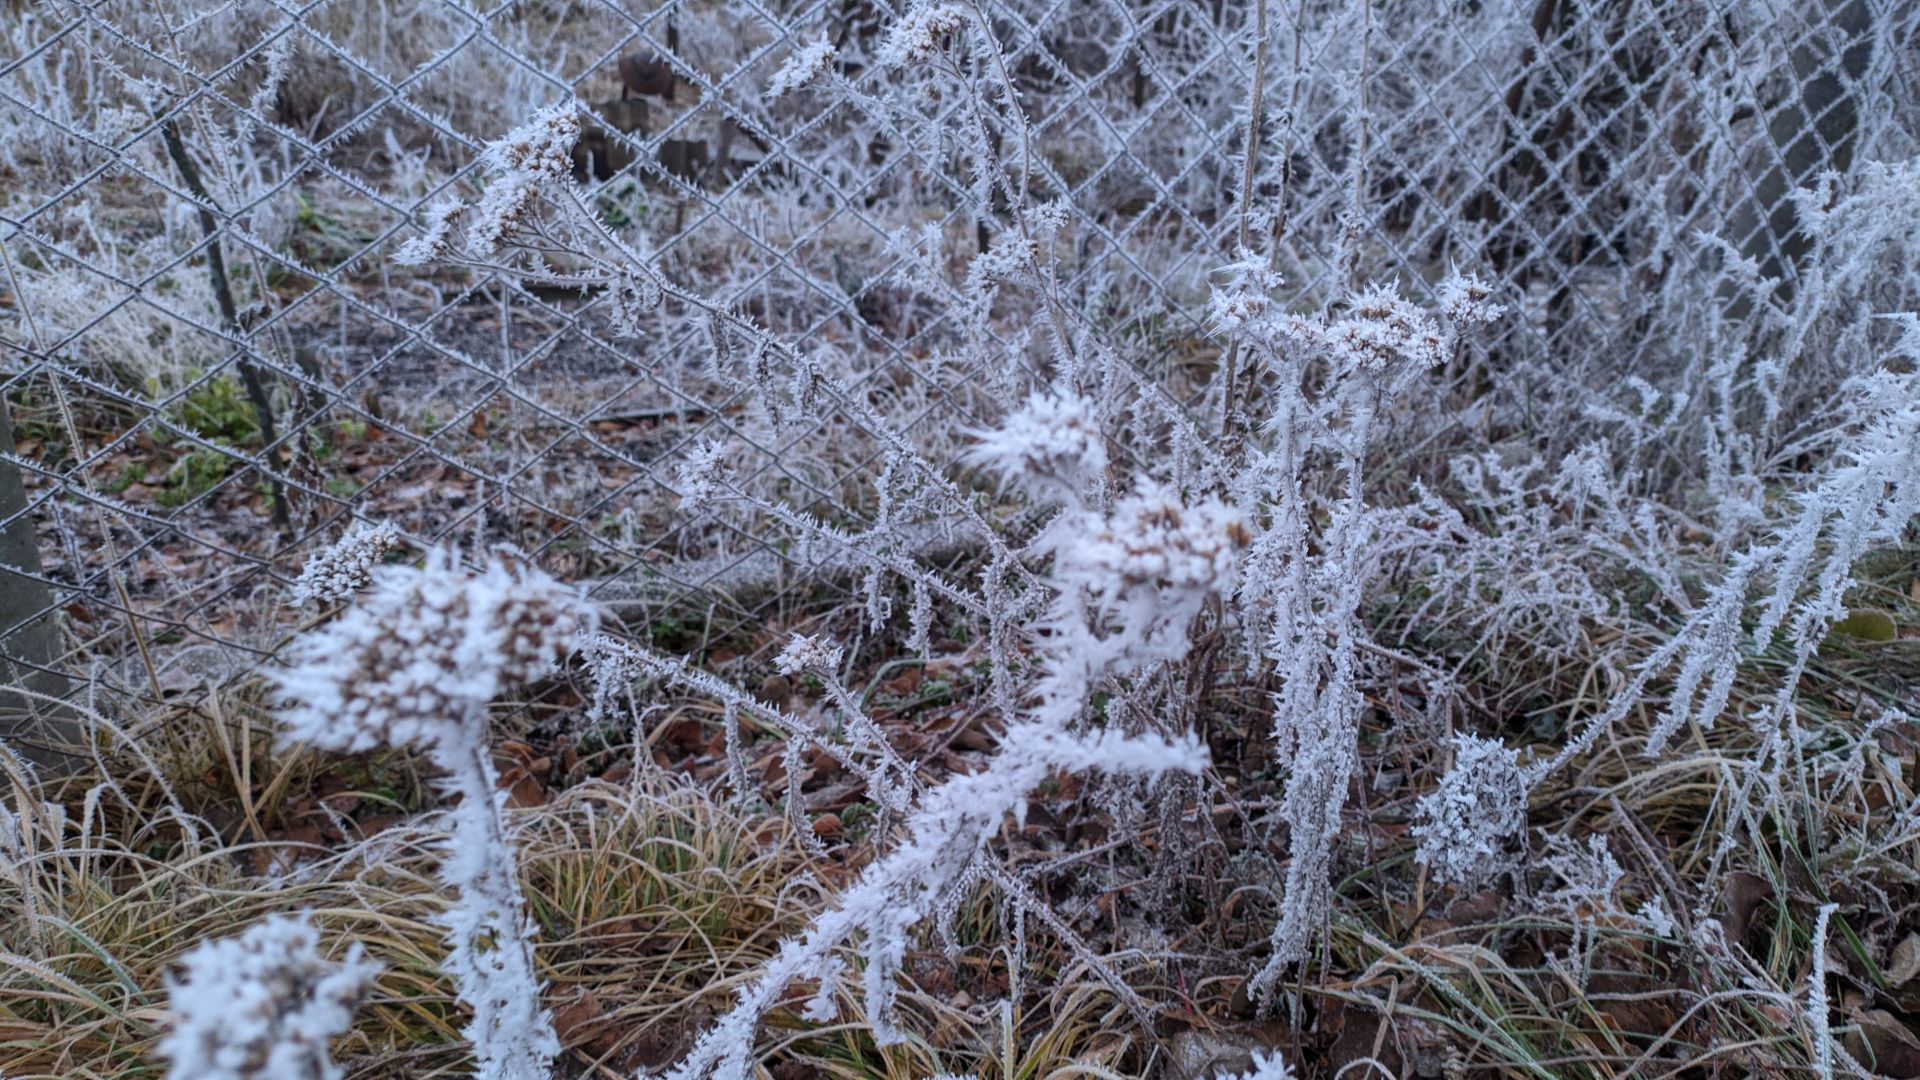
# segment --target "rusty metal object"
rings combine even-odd
[[[664,58],[649,52],[635,52],[622,57],[617,63],[622,85],[622,101],[632,97],[657,97],[667,101],[674,100],[676,80],[672,67]]]
[[[606,181],[627,168],[638,155],[626,141],[609,136],[609,130],[639,138],[646,135],[651,125],[651,105],[643,100],[622,99],[602,102],[592,107],[600,123],[583,124],[580,138],[571,151],[574,179],[582,184],[591,180]]]

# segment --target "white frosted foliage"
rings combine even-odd
[[[351,945],[340,963],[327,961],[319,952],[318,934],[307,915],[269,917],[235,937],[202,942],[182,958],[180,974],[167,980],[172,1027],[157,1049],[170,1064],[168,1080],[338,1080],[344,1071],[329,1058],[328,1040],[345,1032],[382,966],[363,957],[360,945]]]

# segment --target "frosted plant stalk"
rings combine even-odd
[[[769,100],[792,93],[813,82],[829,72],[836,57],[836,52],[831,42],[824,37],[809,44],[797,48],[769,81],[765,94]]]
[[[1829,1001],[1826,985],[1826,942],[1829,920],[1839,905],[1828,902],[1819,909],[1810,945],[1812,960],[1808,987],[1807,1020],[1813,1034],[1816,1075],[1823,1080],[1832,1080],[1835,1049],[1829,1023]]]
[[[458,798],[440,877],[456,894],[442,920],[450,946],[446,967],[474,1017],[465,1032],[473,1045],[481,1075],[500,1080],[544,1080],[559,1047],[533,965],[531,925],[523,911],[511,832],[487,746],[487,706],[503,689],[540,677],[569,655],[596,623],[595,612],[571,589],[542,572],[497,556],[479,573],[466,572],[445,549],[436,549],[421,568],[380,567],[362,604],[295,646],[292,665],[278,676],[288,707],[281,718],[285,737],[331,750],[354,753],[382,745],[419,745],[444,772],[443,793]]]

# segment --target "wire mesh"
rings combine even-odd
[[[965,570],[968,546],[929,514],[875,495],[900,439],[960,477],[963,438],[1051,368],[1030,308],[977,309],[967,288],[969,258],[1009,227],[948,136],[976,121],[964,95],[879,109],[853,95],[766,95],[768,80],[797,47],[830,39],[849,85],[875,87],[874,49],[900,12],[867,0],[463,3],[440,0],[47,4],[13,13],[0,83],[6,197],[0,209],[0,387],[12,416],[18,498],[0,490],[0,528],[16,539],[0,632],[18,682],[104,701],[188,701],[260,669],[309,615],[284,601],[305,557],[356,519],[395,522],[414,545],[512,543],[677,648],[886,588],[845,557],[836,536],[879,532],[912,557]],[[1870,156],[1911,152],[1915,5],[1889,2],[1263,0],[980,0],[1026,117],[1026,145],[997,145],[1066,222],[1053,243],[1069,334],[1122,360],[1141,388],[1201,417],[1222,407],[1205,313],[1209,275],[1247,246],[1271,257],[1303,311],[1374,280],[1419,287],[1455,264],[1501,281],[1523,302],[1489,348],[1511,372],[1628,373],[1661,361],[1661,296],[1709,259],[1747,259],[1791,289],[1798,253],[1792,193]],[[717,371],[707,323],[671,304],[637,333],[618,332],[610,292],[561,288],[504,268],[401,267],[392,258],[437,201],[485,186],[484,146],[541,107],[571,99],[587,118],[575,196],[673,281],[830,360],[842,377],[796,414],[769,419],[756,388]],[[722,444],[740,484],[805,520],[728,507],[686,511],[680,461],[709,439]],[[1240,202],[1250,117],[1258,165]]]

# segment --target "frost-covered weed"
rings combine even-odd
[[[571,151],[581,134],[577,108],[568,101],[542,112],[489,147],[484,161],[495,172],[480,203],[473,209],[474,220],[469,232],[469,244],[483,258],[496,253],[507,236],[513,233],[545,187],[568,182],[572,168]],[[431,222],[428,239],[433,237]]]
[[[864,934],[866,1019],[881,1046],[905,1040],[893,1023],[894,984],[909,948],[909,930],[955,901],[956,890],[979,874],[985,843],[1009,815],[1022,814],[1028,794],[1052,772],[1106,771],[1154,777],[1203,770],[1207,753],[1191,738],[1129,737],[1109,729],[1075,730],[1095,689],[1177,659],[1186,652],[1186,632],[1202,601],[1229,580],[1246,537],[1244,522],[1217,502],[1186,505],[1169,492],[1153,490],[1123,500],[1112,513],[1081,522],[1089,532],[1066,530],[1053,537],[1056,595],[1043,623],[1050,635],[1038,642],[1047,670],[1032,692],[1035,702],[1010,716],[1001,749],[983,770],[916,792],[881,734],[842,696],[842,708],[866,735],[852,749],[879,758],[871,774],[879,799],[905,812],[908,840],[871,866],[803,936],[789,940],[741,994],[736,1008],[703,1035],[692,1053],[669,1074],[676,1080],[736,1080],[749,1074],[756,1025],[796,978],[836,981],[844,974],[837,952],[856,933]],[[777,661],[781,671],[836,678],[840,650],[803,635],[792,640]],[[659,674],[686,679],[687,675],[654,662]]]
[[[1255,978],[1255,990],[1268,996],[1284,966],[1305,959],[1329,913],[1333,850],[1357,756],[1367,658],[1377,650],[1359,612],[1371,584],[1388,569],[1433,545],[1434,537],[1400,509],[1373,506],[1365,481],[1367,463],[1391,408],[1459,348],[1463,334],[1497,312],[1497,305],[1452,306],[1453,319],[1432,312],[1378,284],[1349,297],[1344,309],[1307,317],[1239,298],[1228,303],[1237,313],[1229,336],[1267,378],[1266,418],[1252,418],[1262,438],[1246,445],[1242,461],[1229,463],[1233,494],[1248,515],[1265,523],[1254,533],[1237,596],[1252,646],[1274,666],[1279,686],[1272,703],[1276,753],[1289,763],[1281,813],[1288,826],[1290,857],[1280,891],[1280,916],[1271,934],[1272,954]],[[1456,277],[1442,287],[1447,295],[1491,296],[1492,289],[1479,281]],[[1248,272],[1237,277],[1240,289],[1275,281]]]
[[[991,468],[1005,484],[1017,484],[1034,497],[1075,506],[1085,505],[1109,466],[1105,438],[1091,402],[1077,395],[1035,394],[1019,409],[1009,414],[999,427],[982,431],[967,452],[967,460]]]
[[[1416,860],[1430,868],[1439,882],[1471,888],[1512,867],[1511,842],[1521,837],[1525,826],[1527,792],[1530,786],[1515,751],[1500,742],[1470,734],[1456,735],[1452,745],[1453,761],[1437,790],[1421,798],[1413,833],[1417,841]]]
[[[967,23],[967,10],[958,4],[918,1],[895,23],[875,56],[884,66],[897,67],[926,62],[934,57],[947,38],[961,30]]]
[[[833,43],[823,38],[797,48],[769,81],[765,93],[768,98],[777,98],[794,92],[821,77],[831,70],[836,54]]]
[[[1245,1073],[1223,1074],[1221,1080],[1294,1080],[1296,1075],[1280,1054],[1255,1053],[1254,1058],[1254,1068]]]
[[[328,1040],[349,1031],[355,1012],[382,966],[362,957],[360,945],[351,945],[340,963],[328,962],[318,952],[318,935],[308,916],[273,916],[235,937],[204,942],[183,957],[180,975],[167,980],[173,1027],[159,1045],[158,1054],[169,1062],[170,1080],[339,1080],[344,1071],[329,1056]]]
[[[1583,841],[1557,836],[1545,838],[1548,849],[1541,863],[1557,883],[1541,894],[1544,906],[1578,922],[1619,915],[1618,892],[1624,873],[1603,835],[1591,835]]]
[[[495,555],[479,573],[466,572],[447,549],[434,549],[421,567],[383,566],[372,571],[372,587],[359,603],[333,622],[297,643],[278,679],[288,706],[280,717],[284,739],[342,752],[361,752],[381,746],[416,745],[456,757],[484,744],[486,707],[506,689],[544,675],[571,653],[582,634],[591,630],[596,616],[573,589],[511,557]]]
[[[456,895],[441,919],[450,947],[445,966],[473,1017],[465,1029],[483,1075],[510,1080],[542,1080],[559,1047],[533,965],[532,928],[520,896],[512,832],[488,749],[488,707],[503,691],[543,676],[571,654],[595,625],[596,615],[575,590],[513,558],[496,555],[477,574],[461,568],[447,549],[434,549],[422,567],[386,566],[372,571],[372,587],[354,608],[297,644],[278,680],[288,706],[282,713],[283,738],[331,750],[354,753],[382,746],[419,746],[445,774],[437,783],[457,804],[450,812],[451,835],[440,876]]]

